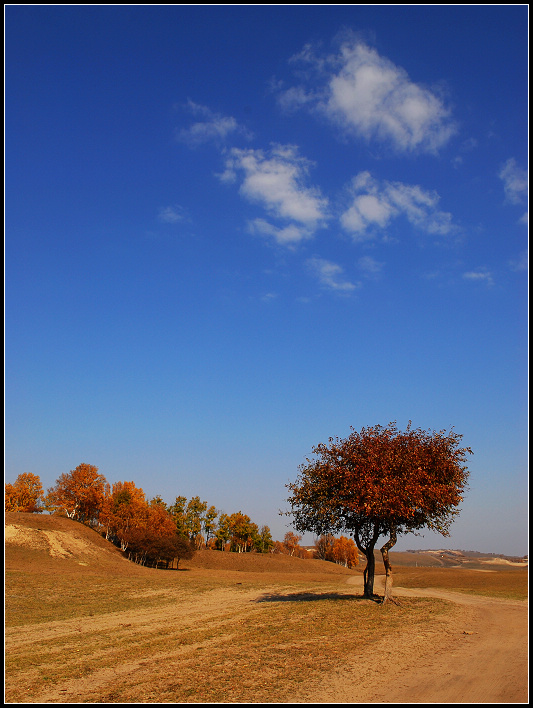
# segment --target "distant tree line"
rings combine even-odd
[[[302,558],[314,557],[352,567],[358,563],[357,550],[353,541],[342,536],[338,540],[330,535],[321,536],[311,551],[298,545],[303,537],[291,532],[286,533],[283,541],[273,541],[269,526],[259,526],[241,511],[229,514],[220,511],[197,496],[188,499],[184,496],[177,496],[173,504],[166,504],[159,495],[147,501],[143,490],[132,481],[116,482],[111,486],[95,466],[83,463],[68,473],[61,474],[54,485],[44,493],[39,477],[31,473],[25,473],[18,476],[14,484],[5,484],[5,511],[39,513],[46,512],[63,515],[96,529],[108,540],[121,548],[133,562],[152,566],[179,567],[180,560],[190,559],[196,550],[207,548],[233,552],[277,553]]]
[[[133,562],[152,565],[164,564],[168,567],[176,560],[189,558],[197,550],[205,547],[224,551],[269,553],[273,551],[274,543],[268,526],[260,527],[241,511],[229,514],[220,511],[197,496],[188,500],[183,496],[177,496],[173,504],[166,504],[160,496],[147,500],[143,490],[132,481],[117,482],[111,486],[95,466],[83,463],[68,473],[61,474],[54,485],[44,493],[38,476],[28,473],[20,475],[14,484],[5,484],[5,510],[36,513],[45,511],[55,514],[61,514],[95,528],[108,540],[121,548]]]

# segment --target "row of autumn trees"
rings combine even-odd
[[[111,486],[95,466],[83,463],[68,473],[61,474],[55,485],[44,493],[38,476],[28,473],[19,476],[14,484],[6,484],[5,511],[47,512],[61,514],[97,529],[109,540],[126,551],[131,559],[144,564],[157,560],[169,562],[174,558],[186,558],[202,547],[243,552],[251,551],[270,552],[274,545],[268,526],[259,527],[245,514],[240,511],[229,515],[221,512],[196,496],[189,500],[183,496],[178,496],[172,505],[167,505],[160,496],[147,500],[143,490],[132,482],[117,482]]]
[[[302,547],[298,544],[302,540],[302,536],[295,534],[287,531],[282,542],[278,541],[274,541],[273,552],[303,558],[314,558],[331,562],[341,565],[348,568],[352,568],[359,564],[359,556],[357,547],[353,540],[342,535],[338,538],[328,533],[321,535],[315,542],[313,548],[306,547]]]
[[[330,534],[323,535],[316,542],[312,552],[300,546],[301,536],[290,532],[286,533],[283,541],[273,541],[268,526],[259,527],[245,514],[239,511],[230,515],[221,512],[196,496],[189,500],[183,496],[176,497],[174,504],[168,506],[159,496],[147,501],[144,492],[132,482],[117,482],[111,486],[95,466],[82,463],[74,470],[59,477],[55,485],[44,493],[39,477],[31,473],[25,473],[18,476],[14,484],[5,484],[5,511],[40,513],[44,511],[63,515],[91,526],[127,553],[131,560],[143,564],[171,563],[175,559],[189,559],[193,552],[203,547],[240,552],[278,553],[303,558],[316,557],[352,568],[358,563],[357,549],[353,541],[343,536],[336,538]]]

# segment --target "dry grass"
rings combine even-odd
[[[399,566],[394,569],[394,584],[409,588],[436,588],[505,599],[524,600],[528,598],[528,567],[511,567],[503,566],[495,570],[473,570],[466,568],[408,568]]]
[[[384,634],[400,637],[406,632],[425,632],[430,621],[433,629],[454,610],[440,600],[408,599],[400,606],[381,607],[345,590],[347,585],[336,582],[316,590],[307,582],[284,584],[274,581],[265,593],[257,580],[241,580],[239,585],[184,573],[177,580],[162,572],[163,579],[141,580],[132,583],[120,578],[107,588],[105,579],[96,578],[67,590],[76,610],[63,610],[56,604],[55,622],[47,623],[52,605],[41,618],[37,608],[48,585],[39,580],[34,602],[27,591],[25,600],[32,606],[34,640],[12,645],[6,660],[6,699],[10,702],[39,701],[48,688],[60,696],[63,685],[65,695],[85,680],[81,702],[285,702],[303,686],[333,668],[355,652],[366,651]],[[108,613],[91,617],[91,609],[97,607],[100,596]],[[10,592],[22,589],[22,578],[11,577]],[[10,618],[18,627],[28,629],[28,622],[16,614]],[[225,608],[223,602],[230,592],[236,605]],[[196,614],[204,600],[206,613]],[[142,621],[149,613],[154,620],[148,624]],[[212,607],[220,597],[221,608]],[[57,639],[50,624],[57,626]],[[184,611],[176,615],[176,604]],[[40,631],[47,635],[39,641]]]
[[[435,599],[402,599],[402,606],[381,606],[366,600],[345,582],[353,572],[319,561],[204,552],[182,571],[166,571],[143,568],[124,561],[121,555],[94,532],[70,520],[19,514],[5,520],[25,530],[15,538],[33,540],[8,544],[6,554],[6,702],[95,703],[205,702],[222,703],[290,702],[350,658],[386,651],[381,640],[386,636],[391,647],[408,647],[415,657],[431,651],[432,640],[452,631],[460,614],[456,605]],[[440,568],[407,568],[395,566],[395,584],[410,587],[435,587],[506,597],[527,596],[527,573],[522,567],[486,572]],[[63,555],[51,556],[43,539],[56,532],[76,539]],[[395,658],[379,654],[377,658],[385,663]]]
[[[5,627],[11,627],[102,615],[110,613],[140,610],[146,606],[155,607],[169,602],[169,594],[174,602],[178,602],[192,594],[202,593],[226,584],[223,579],[189,576],[186,582],[181,583],[184,574],[180,573],[177,580],[175,573],[151,570],[146,577],[131,577],[106,575],[30,574],[19,571],[6,571]]]
[[[411,627],[421,628],[432,614],[442,610],[443,603],[415,601],[401,612],[384,612],[369,602],[354,608],[353,598],[330,597],[324,600],[317,596],[315,600],[284,602],[261,609],[246,616],[234,616],[223,631],[219,627],[215,632],[206,632],[180,641],[195,644],[195,648],[177,667],[177,673],[171,686],[165,684],[169,669],[161,669],[150,677],[150,683],[117,686],[112,695],[103,698],[110,701],[113,696],[132,701],[145,701],[155,697],[151,683],[154,678],[164,688],[157,693],[158,700],[164,702],[287,702],[302,685],[341,664],[346,657],[368,646],[381,632],[394,633],[404,631],[406,619]]]

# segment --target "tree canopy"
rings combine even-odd
[[[374,572],[375,568],[374,549],[381,535],[388,538],[381,550],[386,572],[385,600],[391,598],[392,576],[388,553],[396,542],[398,535],[427,528],[449,536],[449,526],[457,514],[467,483],[468,471],[465,465],[466,454],[472,452],[470,448],[459,446],[462,436],[454,432],[413,429],[410,421],[405,431],[399,431],[394,421],[385,427],[379,425],[352,432],[346,439],[330,438],[328,444],[319,443],[313,450],[314,457],[299,467],[299,475],[295,482],[287,485],[292,495],[287,499],[292,506],[293,526],[300,531],[311,531],[318,535],[343,531],[351,533],[360,551],[366,556],[367,564],[364,575],[364,592],[366,597],[373,597]]]
[[[21,473],[17,478],[14,484],[8,483],[5,486],[5,511],[39,513],[43,511],[42,501],[43,499],[43,489],[39,477],[31,473]]]
[[[68,473],[63,473],[57,480],[55,486],[49,489],[45,500],[47,509],[51,511],[59,511],[76,520],[88,523],[97,521],[106,492],[107,481],[103,475],[98,472],[98,468],[86,463],[82,463]]]

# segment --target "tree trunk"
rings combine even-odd
[[[359,551],[364,554],[366,561],[366,565],[363,573],[364,587],[364,598],[375,600],[374,591],[375,562],[374,549],[380,535],[380,526],[377,522],[372,524],[371,529],[355,529],[352,535]]]
[[[396,602],[392,595],[392,587],[393,583],[392,572],[392,567],[389,558],[389,550],[395,545],[397,540],[396,529],[391,526],[389,539],[380,550],[381,552],[385,569],[385,589],[383,603],[384,604],[390,601]]]
[[[363,575],[364,581],[364,597],[368,599],[374,599],[374,589],[373,591],[374,584],[375,566],[374,547],[372,544],[372,548],[365,549],[366,565]]]

